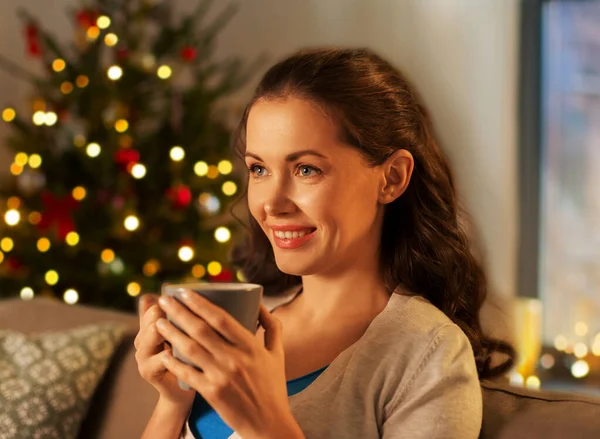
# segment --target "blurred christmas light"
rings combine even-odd
[[[0,253],[0,265],[4,260],[4,254],[1,250]]]
[[[591,351],[594,356],[600,356],[600,342],[596,341],[592,346],[592,347]]]
[[[230,181],[226,181],[228,182],[224,182],[222,186],[222,190],[225,195],[230,196],[234,195],[237,191],[237,186],[234,182]]]
[[[206,270],[204,266],[200,264],[195,264],[192,268],[191,273],[192,271],[192,275],[196,278],[201,278],[205,276],[206,272]]]
[[[10,169],[11,174],[12,174],[16,176],[20,175],[23,171],[23,166],[16,164],[17,163],[12,163]]]
[[[6,204],[9,209],[17,209],[20,207],[21,203],[21,199],[15,196],[13,196],[8,199]]]
[[[87,36],[88,40],[92,41],[96,39],[97,39],[100,34],[100,29],[96,26],[90,26],[87,31]]]
[[[12,108],[5,108],[2,113],[2,118],[5,122],[9,123],[11,122],[15,119],[16,115],[16,113],[14,109]]]
[[[173,161],[182,161],[185,156],[185,152],[183,148],[179,146],[174,146],[170,151],[170,156]]]
[[[34,292],[32,288],[28,287],[24,287],[20,292],[20,296],[22,300],[30,300],[34,298]]]
[[[12,239],[8,237],[6,237],[1,240],[0,241],[0,249],[6,253],[10,252],[14,247],[14,243]]]
[[[212,276],[216,276],[220,274],[222,270],[222,266],[219,262],[215,261],[211,261],[207,266],[207,269],[208,273]]]
[[[172,69],[167,65],[162,65],[157,69],[157,74],[160,79],[168,79],[172,74]]]
[[[240,270],[239,269],[236,273],[236,278],[241,282],[246,282],[247,280],[243,274],[244,273]]]
[[[226,175],[230,174],[232,171],[233,167],[232,163],[228,160],[223,160],[219,162],[217,166],[218,170],[221,174]]]
[[[101,151],[101,147],[96,143],[91,143],[87,146],[86,151],[87,155],[93,158],[97,157],[100,153]]]
[[[123,273],[124,269],[124,265],[123,261],[119,257],[115,257],[114,261],[111,262],[109,266],[110,271],[116,275],[120,275]]]
[[[127,292],[130,296],[135,297],[139,295],[141,291],[141,286],[136,282],[132,282],[127,285]]]
[[[44,111],[37,111],[33,114],[32,119],[33,123],[37,126],[40,126],[45,124],[46,119],[46,115]]]
[[[124,119],[120,119],[115,122],[115,130],[120,133],[124,133],[127,130],[129,126],[128,122]]]
[[[117,80],[121,78],[123,73],[123,71],[121,67],[114,65],[109,68],[107,72],[108,78],[112,80]]]
[[[554,366],[555,362],[555,361],[554,357],[550,354],[544,354],[540,359],[541,364],[544,369],[550,369]]]
[[[573,351],[574,355],[578,358],[584,358],[588,353],[588,348],[584,343],[580,342],[574,345]]]
[[[139,179],[143,178],[146,174],[146,167],[143,165],[138,163],[133,166],[131,170],[131,174],[134,178]]]
[[[588,332],[588,327],[586,323],[582,322],[578,322],[575,326],[575,334],[581,337],[585,336]]]
[[[198,197],[198,201],[200,206],[200,210],[209,214],[213,214],[219,211],[220,207],[220,203],[219,198],[209,193],[203,193]]]
[[[185,262],[188,262],[193,259],[194,255],[194,250],[189,246],[185,245],[180,248],[178,252],[178,255],[181,260]]]
[[[14,209],[9,209],[5,214],[5,220],[6,224],[10,226],[14,226],[18,224],[20,220],[20,214],[18,210]]]
[[[555,347],[558,351],[564,351],[567,349],[568,345],[568,341],[566,337],[562,335],[558,335],[555,339],[554,345]]]
[[[69,289],[67,290],[66,290],[63,296],[63,299],[65,303],[72,305],[77,303],[79,299],[79,296],[77,291],[73,289]]]
[[[57,123],[58,118],[57,114],[54,112],[47,112],[45,115],[45,124],[48,126],[52,126]]]
[[[86,140],[85,136],[81,135],[77,135],[73,137],[73,142],[75,146],[80,147],[84,146],[86,142]]]
[[[102,15],[96,20],[96,24],[99,29],[106,29],[110,26],[111,22],[110,18],[108,16]]]
[[[75,232],[74,233],[73,231],[68,233],[65,239],[68,245],[73,246],[77,245],[78,244],[80,239],[79,235]]]
[[[38,212],[32,212],[28,215],[28,219],[31,225],[38,225],[41,220],[41,214]]]
[[[218,227],[215,231],[214,235],[216,240],[221,243],[224,243],[228,241],[231,237],[231,233],[229,229],[225,227]]]
[[[156,259],[152,259],[150,260],[144,264],[143,269],[143,273],[148,277],[154,276],[158,271],[160,267],[159,263]]]
[[[78,201],[82,201],[86,196],[87,194],[86,189],[80,186],[78,186],[73,189],[72,194],[73,198]]]
[[[208,165],[205,161],[200,161],[195,164],[194,168],[194,172],[199,176],[205,176],[208,172]]]
[[[212,165],[210,165],[206,176],[210,179],[214,179],[218,177],[219,173],[218,169],[216,166]]]
[[[50,285],[54,285],[58,282],[59,278],[59,277],[58,273],[54,270],[49,270],[45,275],[45,281]]]
[[[38,168],[40,167],[42,163],[42,159],[40,155],[36,154],[32,154],[29,158],[28,162],[30,167],[34,169]]]
[[[66,95],[70,94],[73,90],[73,84],[69,81],[65,81],[61,84],[60,89],[61,93],[65,94]]]
[[[102,251],[101,256],[101,260],[105,263],[111,263],[115,258],[115,254],[113,250],[109,249],[106,249]]]
[[[23,152],[20,152],[15,155],[14,162],[21,166],[25,166],[27,164],[28,160],[28,156],[27,154]]]
[[[126,229],[130,231],[135,231],[139,226],[139,220],[136,216],[132,215],[130,215],[125,219],[124,224]]]
[[[524,383],[524,379],[522,375],[517,372],[511,372],[509,376],[509,381],[511,385],[515,386],[522,387]]]
[[[539,389],[541,385],[541,383],[540,379],[536,376],[530,376],[526,379],[525,384],[526,388],[534,389]]]
[[[110,47],[111,47],[115,46],[118,42],[118,38],[116,34],[113,33],[109,33],[105,36],[104,40],[105,44]]]
[[[582,378],[588,375],[590,369],[588,363],[584,360],[579,360],[574,363],[571,367],[571,374],[576,378]]]
[[[56,72],[60,72],[64,70],[66,66],[66,62],[62,59],[58,58],[60,59],[55,59],[52,63],[52,69]]]
[[[89,83],[89,79],[87,76],[83,75],[79,75],[76,79],[76,85],[80,88],[85,88]]]
[[[42,236],[37,242],[37,247],[40,252],[45,252],[49,250],[51,246],[50,240]]]

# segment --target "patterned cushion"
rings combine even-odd
[[[91,398],[108,365],[113,354],[126,328],[120,323],[103,323],[74,328],[69,330],[27,335],[19,332],[0,329],[0,439],[17,439],[56,438],[65,439],[76,438]]]

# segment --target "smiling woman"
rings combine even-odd
[[[201,364],[209,365],[205,373],[181,364],[167,354],[162,373],[196,385],[196,394],[181,436],[187,438],[391,439],[408,438],[478,438],[482,419],[480,379],[498,376],[510,368],[514,357],[512,347],[484,336],[478,316],[487,291],[484,272],[471,251],[456,197],[452,173],[435,140],[427,112],[402,74],[374,53],[364,49],[321,49],[299,52],[273,66],[262,79],[240,122],[235,145],[247,168],[248,239],[237,247],[232,257],[249,282],[262,284],[267,292],[256,337],[244,336],[237,323],[216,309],[210,316],[198,303],[196,317],[181,310],[188,320],[186,335],[163,326],[159,334]],[[159,405],[150,425],[181,425],[191,397],[162,387],[166,402]],[[508,353],[508,360],[498,366],[491,365],[494,351]],[[230,346],[216,341],[234,331],[240,343]],[[173,311],[176,304],[160,306]]]

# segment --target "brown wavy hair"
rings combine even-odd
[[[508,343],[487,338],[483,333],[478,315],[487,294],[487,280],[482,266],[473,254],[463,218],[466,218],[458,203],[453,175],[434,136],[430,117],[413,88],[399,71],[369,49],[341,49],[327,48],[300,51],[273,66],[266,72],[244,112],[234,139],[234,147],[240,158],[244,158],[246,125],[250,109],[259,100],[279,100],[293,96],[313,102],[329,113],[339,124],[345,141],[359,150],[370,165],[380,165],[397,150],[406,149],[414,158],[414,171],[405,193],[385,207],[380,247],[380,264],[385,283],[391,289],[402,283],[408,291],[423,296],[443,312],[465,332],[472,346],[480,379],[496,377],[508,371],[514,363],[515,353]],[[301,283],[301,277],[282,273],[276,265],[272,245],[254,218],[248,215],[248,235],[241,244],[233,248],[231,255],[232,263],[241,270],[247,280],[265,285],[265,294],[276,294]],[[506,354],[509,358],[498,366],[491,367],[494,350]]]

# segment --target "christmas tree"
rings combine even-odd
[[[34,93],[26,111],[6,102],[1,117],[11,127],[7,145],[14,153],[14,163],[3,163],[13,175],[10,185],[0,188],[0,297],[19,296],[26,300],[38,295],[58,297],[69,303],[81,303],[133,310],[136,295],[144,291],[158,291],[162,282],[186,280],[234,281],[236,277],[228,261],[231,239],[239,228],[229,208],[241,184],[239,172],[234,168],[230,144],[232,129],[221,101],[247,81],[257,65],[244,65],[239,59],[214,60],[215,37],[235,12],[232,6],[221,10],[212,21],[207,19],[211,1],[202,1],[190,14],[174,18],[171,3],[154,0],[92,0],[70,14],[74,24],[74,43],[64,48],[33,16],[22,10],[27,52],[44,66],[43,76],[21,75],[30,79]],[[2,57],[0,65],[19,73],[24,70]]]

